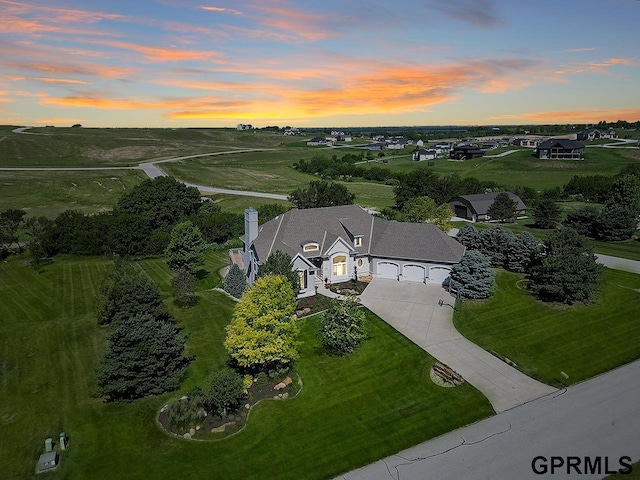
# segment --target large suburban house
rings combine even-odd
[[[493,204],[498,193],[488,193],[486,194],[463,195],[459,197],[455,197],[450,200],[449,204],[455,216],[463,219],[470,220],[474,222],[479,221],[489,221],[488,209]],[[511,200],[516,201],[517,216],[522,217],[526,215],[526,207],[520,197],[510,192],[506,192]]]
[[[577,141],[565,139],[549,139],[539,144],[536,150],[536,156],[540,159],[562,159],[583,160],[584,145]]]
[[[437,153],[435,149],[419,149],[421,150],[414,151],[412,155],[413,162],[414,161],[422,161],[434,159],[437,157]]]
[[[432,225],[423,223],[410,223],[391,221],[371,215],[357,204],[301,210],[293,209],[259,226],[258,221],[258,212],[252,208],[245,210],[245,228],[243,261],[248,283],[253,284],[260,265],[273,253],[279,250],[291,255],[293,267],[300,274],[300,298],[316,294],[316,286],[323,283],[340,283],[356,278],[384,278],[402,281],[442,284],[448,279],[451,267],[460,261],[465,251],[465,247]]]
[[[599,139],[617,139],[618,137],[615,131],[611,129],[607,130],[594,129],[588,129],[578,133],[577,136],[577,140],[584,141],[591,141]]]
[[[466,160],[484,156],[486,152],[474,144],[461,144],[456,146],[451,150],[450,149],[449,158],[457,160]]]

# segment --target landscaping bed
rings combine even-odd
[[[311,315],[326,310],[329,306],[330,298],[320,294],[315,295],[310,297],[303,298],[298,301],[295,312],[298,318]]]
[[[330,290],[335,293],[344,295],[345,294],[360,295],[368,285],[368,282],[360,281],[350,280],[347,282],[342,282],[337,284],[333,284],[329,286]]]
[[[203,407],[195,404],[189,396],[184,396],[174,402],[164,405],[158,416],[158,422],[168,432],[186,439],[207,440],[215,440],[227,437],[239,431],[246,425],[251,408],[260,401],[265,399],[284,400],[295,397],[300,390],[302,384],[299,375],[294,372],[288,373],[271,379],[262,373],[254,378],[253,384],[247,389],[246,399],[238,411],[225,416],[218,415],[204,411]],[[179,413],[175,414],[169,413],[178,403]]]

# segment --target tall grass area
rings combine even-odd
[[[604,269],[600,293],[592,304],[568,306],[542,303],[525,291],[525,281],[522,275],[499,270],[496,278],[498,286],[493,297],[485,302],[464,301],[454,316],[455,325],[462,334],[486,350],[496,352],[514,361],[523,372],[548,384],[558,385],[557,378],[565,384],[573,384],[634,360],[640,358],[640,316],[640,275],[614,270]],[[560,372],[565,372],[570,378],[563,378]]]
[[[209,374],[227,360],[222,344],[234,302],[224,295],[209,289],[220,281],[217,271],[228,262],[224,252],[210,253],[198,285],[199,304],[185,311],[174,306],[169,284],[172,276],[163,259],[143,260],[136,264],[159,285],[164,300],[187,335],[187,353],[194,357],[180,391],[123,404],[107,404],[91,395],[96,383],[94,371],[105,349],[107,330],[97,326],[94,311],[94,295],[111,262],[105,258],[60,257],[38,273],[19,257],[0,264],[0,464],[3,479],[35,478],[34,468],[45,438],[66,431],[70,441],[58,469],[45,477],[65,479],[165,479],[186,478],[199,479],[329,478],[493,413],[487,399],[469,385],[451,389],[438,388],[429,380],[429,369],[434,359],[369,312],[370,337],[358,352],[346,358],[328,356],[320,346],[317,318],[301,320],[301,356],[296,368],[305,384],[296,399],[263,401],[252,410],[247,427],[235,436],[216,442],[188,441],[165,434],[154,421],[163,404],[188,392],[194,385],[202,385]]]
[[[113,208],[120,196],[148,177],[140,170],[119,170],[115,171],[61,171],[47,172],[25,171],[0,171],[0,186],[2,193],[0,197],[0,210],[14,208],[26,210],[28,216],[46,216],[52,219],[67,209],[79,210],[89,214]]]

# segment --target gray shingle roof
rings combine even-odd
[[[299,253],[308,258],[323,256],[339,236],[343,239],[358,253],[377,256],[452,263],[458,263],[464,252],[464,247],[456,241],[432,225],[391,221],[372,216],[357,205],[342,206],[300,210],[293,209],[271,220],[260,227],[258,236],[253,244],[256,250],[259,263],[264,262],[270,253],[280,250],[294,256]],[[304,252],[302,246],[312,241],[317,243],[320,247],[319,251]],[[353,246],[353,236],[363,236],[362,244],[359,248]]]
[[[486,194],[481,194],[465,195],[451,199],[450,202],[462,199],[467,202],[478,215],[486,215],[489,207],[493,204],[498,193],[488,193]],[[526,206],[520,198],[520,197],[510,192],[506,192],[511,200],[516,201],[517,205],[517,210],[526,210]]]
[[[568,150],[581,149],[585,146],[579,142],[574,140],[564,139],[549,139],[539,144],[538,149],[542,150],[551,148],[557,145],[559,145],[563,148]]]

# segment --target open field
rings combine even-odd
[[[0,167],[67,167],[130,166],[152,159],[159,159],[194,154],[232,150],[238,148],[272,148],[305,143],[298,137],[286,137],[280,134],[264,131],[237,131],[233,129],[141,129],[38,128],[28,129],[29,133],[39,133],[39,135],[12,133],[13,128],[5,127],[3,135],[4,139],[0,144]]]
[[[537,300],[525,291],[523,275],[499,270],[497,277],[497,290],[492,298],[484,302],[467,301],[462,303],[454,318],[455,325],[467,338],[489,351],[494,351],[514,361],[523,372],[543,382],[557,386],[557,378],[566,384],[572,384],[640,358],[640,323],[637,318],[640,307],[640,276],[625,272],[605,269],[600,293],[592,305],[575,305],[571,307],[562,305],[546,304]],[[570,378],[563,378],[560,372],[565,372]]]
[[[24,209],[29,217],[43,215],[53,218],[63,211],[70,209],[91,213],[113,208],[118,198],[126,191],[147,178],[141,170],[111,170],[109,171],[63,171],[45,172],[29,171],[25,172],[13,171],[0,171],[0,210],[11,208]]]
[[[191,442],[169,436],[155,425],[155,416],[165,401],[182,395],[194,386],[202,384],[210,371],[226,361],[222,343],[233,304],[226,296],[206,289],[220,280],[214,272],[228,262],[224,253],[209,254],[205,268],[211,274],[199,283],[200,304],[189,310],[176,309],[168,291],[171,274],[162,259],[145,260],[137,264],[159,285],[166,303],[188,335],[188,354],[195,356],[181,391],[124,404],[106,404],[90,395],[95,385],[94,370],[104,350],[106,330],[97,327],[93,311],[95,291],[110,262],[104,258],[59,257],[39,274],[18,257],[0,265],[0,470],[5,479],[34,478],[33,470],[45,438],[64,430],[71,440],[57,471],[47,474],[46,478],[83,479],[146,479],[205,478],[210,479],[327,478],[492,414],[485,398],[467,384],[451,390],[435,386],[428,378],[433,359],[370,313],[370,337],[358,352],[343,359],[324,354],[317,336],[317,318],[302,320],[301,355],[297,368],[305,385],[297,398],[284,402],[264,401],[253,409],[248,426],[238,434],[221,442]]]

